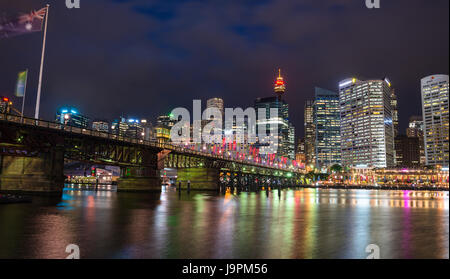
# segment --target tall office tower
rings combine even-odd
[[[89,122],[89,118],[80,114],[77,109],[76,109],[72,107],[64,107],[59,110],[56,114],[56,122],[63,124],[81,128],[88,128]]]
[[[222,125],[221,127],[222,131],[222,135],[224,135],[225,131],[225,124],[224,119],[225,121],[224,107],[224,103],[223,99],[216,97],[215,98],[211,98],[207,100],[206,104],[206,108],[218,108],[222,115]],[[202,120],[201,123],[201,131],[203,131],[204,127],[209,123],[212,121],[208,120]],[[235,128],[235,120],[234,118],[233,129],[233,133],[236,133]],[[244,133],[244,136],[248,134]],[[246,127],[243,128],[246,129]]]
[[[145,119],[141,119],[141,125],[143,129],[143,133],[144,133],[143,139],[147,141],[155,140],[153,124]]]
[[[157,117],[156,125],[154,129],[154,136],[152,137],[156,138],[157,142],[162,143],[169,142],[170,140],[170,131],[177,121],[173,116],[174,115],[168,114],[170,115],[161,115]]]
[[[313,119],[315,130],[315,145],[316,167],[320,169],[323,168],[327,168],[335,164],[341,164],[341,153],[340,130],[340,118],[339,95],[337,92],[333,92],[328,90],[316,87],[315,90],[315,98],[313,115]]]
[[[144,129],[139,119],[129,118],[128,119],[122,116],[118,119],[116,119],[112,122],[111,129],[112,133],[121,136],[131,138],[144,139],[145,134],[144,133]]]
[[[422,116],[411,116],[409,120],[409,124],[407,130],[406,128],[406,133],[407,137],[414,138],[418,138],[419,143],[420,161],[420,165],[424,166],[426,162],[424,144],[424,138],[423,121]]]
[[[206,104],[206,108],[217,108],[220,110],[223,119],[225,118],[224,111],[224,103],[223,99],[219,98],[215,97],[217,98],[211,98],[207,100]]]
[[[424,125],[424,141],[425,149],[426,165],[439,165],[445,167],[449,166],[449,75],[431,75],[421,79],[421,85],[422,105]]]
[[[289,126],[288,143],[288,149],[287,147],[288,158],[295,159],[296,150],[295,149],[295,129],[293,125],[289,122]]]
[[[305,148],[306,164],[311,165],[316,165],[315,158],[316,158],[315,153],[315,137],[314,114],[314,101],[307,100],[305,104],[304,111],[304,118],[305,140]]]
[[[391,92],[390,97],[391,97],[390,101],[392,109],[392,117],[394,132],[394,139],[398,134],[399,117],[398,114],[398,105],[397,96],[395,93],[395,88],[392,87],[389,80],[385,79],[391,87]]]
[[[422,116],[411,116],[409,120],[408,128],[406,130],[406,135],[409,137],[423,137],[423,121]]]
[[[266,131],[268,132],[270,127],[270,123],[276,123],[278,127],[277,148],[277,155],[290,158],[295,160],[295,152],[294,154],[295,144],[293,138],[295,133],[294,128],[289,121],[289,113],[288,104],[283,100],[282,96],[285,91],[285,84],[280,70],[275,83],[274,90],[277,95],[273,97],[257,98],[255,101],[254,107],[257,115],[257,125],[266,125]],[[278,111],[278,117],[270,118],[270,108],[276,108]],[[258,109],[266,109],[266,117],[259,119],[258,113]]]
[[[296,151],[296,155],[295,159],[299,165],[303,165],[303,168],[306,162],[305,147],[305,140],[304,138],[300,138],[298,142]]]
[[[109,122],[105,120],[101,120],[97,119],[92,122],[92,129],[96,131],[107,132],[109,132]]]
[[[409,137],[405,135],[399,135],[395,138],[396,160],[396,165],[399,167],[416,167],[420,166],[420,152],[419,137]]]
[[[368,80],[364,81],[353,78],[342,80],[339,84],[339,94],[341,121],[341,137],[342,163],[344,166],[368,168],[377,167],[391,167],[395,165],[394,134],[392,115],[391,96],[390,82],[386,79],[382,80]]]

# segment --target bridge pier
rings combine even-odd
[[[147,167],[121,167],[121,176],[118,181],[117,191],[130,192],[161,192],[161,181],[158,170]]]
[[[182,183],[182,189],[187,189],[187,182],[190,181],[190,186],[191,190],[213,190],[218,191],[220,184],[220,170],[211,168],[194,167],[196,168],[181,168],[177,170],[177,181]]]
[[[64,151],[62,147],[53,147],[47,152],[41,152],[35,157],[12,156],[8,155],[0,155],[0,190],[8,192],[58,193],[62,192],[64,184]]]

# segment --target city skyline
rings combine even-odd
[[[1,0],[0,15],[0,259],[146,259],[147,272],[179,278],[275,278],[301,271],[304,259],[449,259],[449,0],[397,0],[251,0],[229,1],[205,0]]]
[[[339,81],[351,76],[362,80],[388,75],[395,87],[399,105],[400,134],[405,132],[410,115],[421,115],[420,90],[420,78],[435,74],[448,74],[448,37],[436,35],[432,44],[412,35],[426,32],[434,34],[449,33],[444,15],[449,3],[441,0],[433,6],[405,1],[397,3],[384,3],[385,9],[367,10],[361,1],[351,1],[339,4],[329,1],[315,5],[310,0],[298,5],[283,3],[276,14],[292,9],[314,15],[320,13],[320,17],[296,19],[287,13],[286,22],[269,18],[265,20],[258,13],[264,14],[279,2],[271,2],[215,5],[210,3],[203,4],[205,9],[213,11],[222,8],[228,11],[236,9],[238,15],[249,13],[239,25],[232,18],[218,17],[216,26],[202,30],[212,20],[202,14],[190,13],[198,16],[197,24],[189,24],[185,35],[180,33],[177,23],[190,21],[185,12],[189,5],[160,3],[151,6],[135,1],[105,6],[106,12],[117,13],[119,9],[124,16],[105,26],[92,27],[99,3],[87,3],[79,10],[67,10],[61,2],[49,1],[52,11],[49,18],[48,43],[42,93],[41,109],[43,118],[52,119],[55,110],[61,105],[74,105],[87,115],[113,119],[123,113],[154,120],[158,115],[169,113],[175,99],[180,106],[189,107],[193,98],[206,99],[219,96],[231,107],[251,105],[258,96],[271,96],[273,79],[278,68],[282,68],[287,85],[285,97],[291,107],[302,108],[305,100],[313,98],[315,86],[337,91]],[[32,115],[34,110],[41,35],[38,33],[2,41],[0,45],[1,60],[5,66],[0,69],[0,95],[12,96],[17,72],[30,67],[28,94],[25,109],[26,115]],[[4,10],[7,16],[12,17],[32,6],[41,7],[45,2],[15,1]],[[297,130],[297,138],[303,136],[303,109],[293,109],[290,118]],[[348,37],[354,48],[350,51],[338,46],[328,49],[329,42],[337,36]],[[237,47],[225,49],[210,36],[206,39],[194,32],[197,28],[209,35],[218,31],[223,35],[222,43],[235,45]],[[356,43],[349,38],[348,24],[356,19],[361,19],[361,26],[351,30],[362,34]],[[393,50],[389,44],[380,45],[370,37],[381,36],[400,41]],[[394,18],[392,13],[407,3],[411,7]],[[419,11],[423,15],[406,25],[401,23]],[[417,40],[407,44],[394,36],[403,36]],[[170,26],[165,35],[159,33],[158,28],[166,24]],[[328,18],[321,28],[311,28],[316,22]],[[192,34],[189,44],[181,45],[181,39]],[[139,28],[122,30],[125,24],[132,24]],[[205,60],[205,50],[210,52],[211,64]],[[364,49],[365,53],[354,52],[354,49]],[[288,43],[290,47],[285,52],[281,51]],[[241,48],[249,52],[245,57]],[[242,63],[233,63],[238,58]],[[152,22],[158,27],[150,27]]]

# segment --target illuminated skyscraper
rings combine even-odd
[[[162,116],[158,116],[156,124],[154,131],[154,136],[159,143],[169,142],[170,140],[170,131],[171,129],[177,121],[173,116],[174,115],[160,115]]]
[[[207,100],[206,104],[206,108],[218,108],[220,111],[222,115],[222,118],[224,118],[224,103],[223,99],[219,98],[215,97],[217,98],[211,98]]]
[[[141,120],[133,118],[126,118],[122,116],[118,119],[115,119],[112,124],[111,126],[111,130],[113,134],[116,134],[120,136],[131,138],[144,139],[145,135],[143,126],[141,122]]]
[[[89,118],[80,114],[77,109],[76,109],[72,107],[64,107],[59,110],[56,114],[56,122],[63,124],[81,128],[88,128],[89,122]]]
[[[395,137],[396,160],[396,165],[399,167],[418,167],[420,164],[420,146],[418,137],[408,137],[404,135],[399,135]]]
[[[422,116],[411,116],[409,120],[409,124],[407,130],[406,128],[406,133],[407,137],[412,138],[418,138],[419,145],[420,161],[420,165],[425,165],[426,163],[424,144],[424,132],[423,121]]]
[[[341,164],[341,154],[340,131],[340,119],[339,94],[328,90],[316,87],[315,90],[315,97],[313,117],[313,121],[315,129],[315,141],[314,148],[315,146],[316,168],[327,168],[335,164]]]
[[[278,127],[277,150],[277,155],[295,159],[295,129],[289,121],[289,113],[288,104],[283,100],[282,96],[285,91],[285,85],[283,77],[281,75],[281,70],[278,71],[278,76],[275,82],[274,89],[276,96],[274,97],[257,98],[254,105],[258,118],[258,109],[266,109],[266,117],[263,119],[257,119],[257,125],[266,125],[266,130],[269,131],[270,127],[270,123],[276,123]],[[270,118],[270,109],[275,107],[278,111],[278,116],[274,118]]]
[[[364,168],[371,167],[393,167],[395,163],[394,137],[393,120],[391,101],[391,85],[388,79],[380,80],[370,80],[364,81],[353,78],[342,80],[339,84],[339,94],[341,121],[341,135],[342,165],[347,166],[360,167]]]
[[[298,141],[296,153],[296,157],[295,159],[299,165],[303,168],[304,168],[306,162],[305,149],[305,140],[304,138],[300,138]]]
[[[304,118],[305,140],[305,148],[306,164],[311,165],[316,165],[315,146],[315,137],[314,114],[314,101],[308,99],[305,104],[304,111]]]
[[[109,132],[109,125],[108,121],[104,120],[101,120],[97,119],[92,122],[92,130],[104,132]]]
[[[393,123],[394,135],[395,138],[398,134],[399,117],[398,116],[398,105],[397,96],[394,89],[391,84],[391,102]],[[388,82],[390,83],[389,80]]]
[[[445,167],[449,166],[449,75],[433,75],[421,78],[421,85],[422,105],[424,125],[424,139],[426,163],[428,165],[440,165]]]

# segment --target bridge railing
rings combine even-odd
[[[271,166],[246,160],[230,158],[223,155],[212,154],[183,147],[175,144],[167,143],[159,143],[155,141],[150,141],[138,138],[125,137],[115,134],[73,126],[56,122],[41,120],[4,113],[0,113],[0,120],[12,122],[27,125],[59,130],[71,133],[98,137],[126,142],[136,144],[144,145],[158,148],[171,150],[189,154],[217,159],[244,164],[250,166],[261,167],[275,170],[294,171],[297,170],[287,167],[283,168]]]

